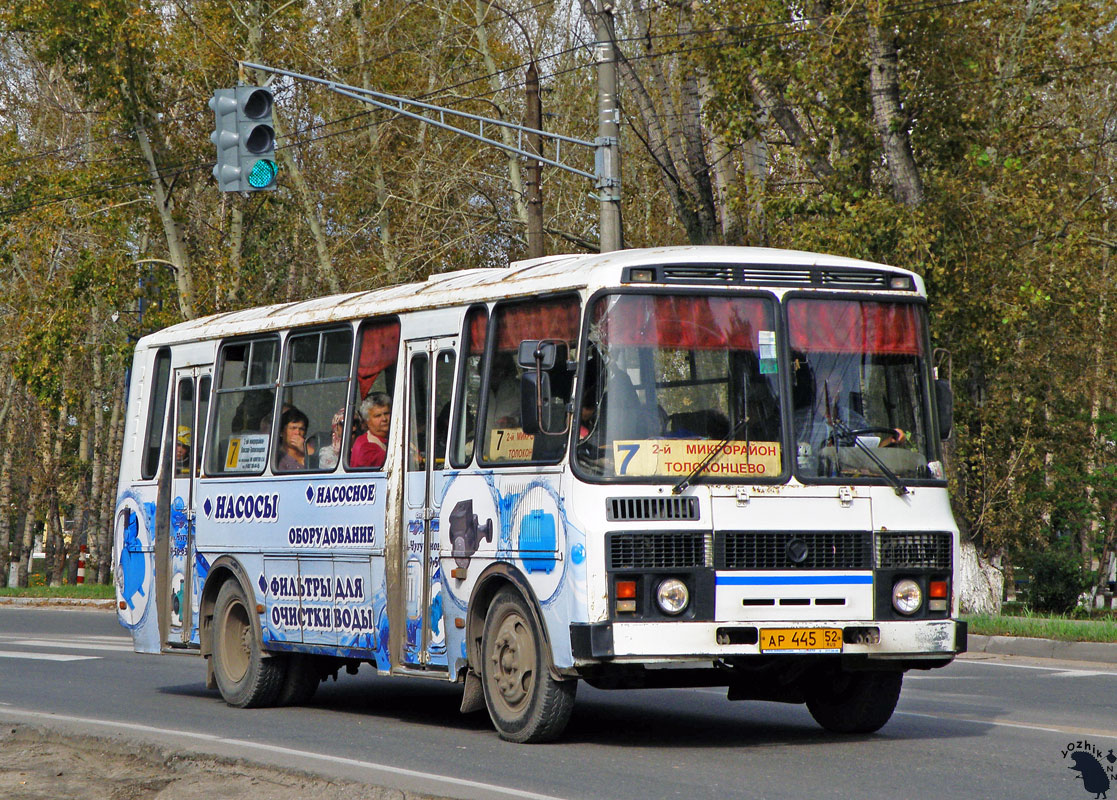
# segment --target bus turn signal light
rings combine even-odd
[[[620,580],[615,583],[616,599],[635,599],[636,595],[636,581],[632,580]]]
[[[947,583],[945,580],[939,581],[934,581],[930,581],[928,594],[930,598],[947,598]]]

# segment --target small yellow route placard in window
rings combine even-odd
[[[524,433],[520,428],[499,428],[490,431],[488,439],[487,460],[492,461],[531,461],[533,454],[534,436]]]
[[[268,434],[247,434],[230,438],[226,457],[225,470],[229,472],[261,472],[267,462]]]

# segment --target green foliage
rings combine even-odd
[[[1029,608],[1041,613],[1066,614],[1075,609],[1080,595],[1090,586],[1090,576],[1083,568],[1080,556],[1063,548],[1054,547],[1028,552],[1023,559],[1023,565],[1031,577],[1026,591]]]

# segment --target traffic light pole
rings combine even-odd
[[[596,186],[600,205],[599,223],[601,252],[624,249],[620,207],[621,195],[619,129],[620,115],[612,10],[603,0],[597,0],[595,56],[597,64],[598,137],[595,141]]]
[[[251,62],[241,62],[241,67],[319,84],[336,93],[417,121],[470,138],[495,147],[594,181],[600,192],[597,197],[601,205],[600,251],[605,252],[622,248],[620,221],[619,132],[619,111],[617,107],[615,62],[612,56],[611,37],[607,43],[608,65],[613,75],[604,85],[612,85],[607,106],[611,111],[612,125],[604,125],[604,115],[599,115],[599,135],[595,141],[588,141],[543,130],[410,99]],[[562,143],[575,147],[589,148],[595,150],[595,172],[591,173],[560,160]],[[555,158],[547,158],[524,146],[524,136],[544,138],[554,143]],[[515,130],[519,135],[518,145],[507,145],[499,139],[486,136],[484,130],[485,124]],[[476,122],[478,127],[476,132],[448,122],[447,118]],[[599,54],[599,75],[603,65]],[[599,87],[603,85],[599,76]]]

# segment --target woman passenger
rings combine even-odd
[[[383,392],[373,392],[360,404],[360,414],[367,424],[367,432],[354,440],[350,456],[350,466],[382,468],[386,458],[386,443],[390,424],[391,410],[391,398]]]
[[[306,435],[309,421],[307,416],[297,408],[291,407],[283,412],[280,419],[280,451],[282,455],[277,465],[277,471],[291,471],[304,470],[308,468]]]

